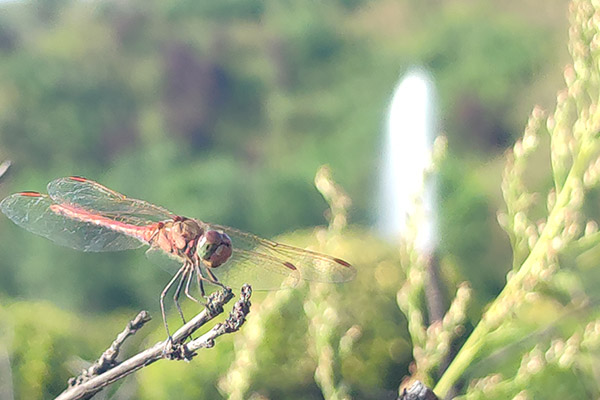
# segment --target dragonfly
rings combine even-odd
[[[81,177],[73,176],[54,180],[47,185],[47,194],[31,191],[20,192],[7,197],[0,204],[0,210],[13,222],[31,232],[49,239],[60,245],[88,252],[118,251],[148,246],[147,256],[152,260],[167,267],[176,265],[175,273],[159,296],[162,316],[167,335],[171,337],[167,322],[164,300],[169,290],[176,284],[173,299],[184,324],[185,320],[179,301],[182,292],[191,300],[200,303],[190,292],[190,285],[194,279],[201,293],[205,298],[204,281],[223,288],[238,287],[247,282],[256,290],[273,290],[296,286],[301,280],[331,283],[345,282],[354,278],[356,271],[352,265],[342,259],[265,239],[233,228],[175,214],[162,207],[140,200],[129,198],[94,181]]]

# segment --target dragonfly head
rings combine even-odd
[[[230,257],[232,253],[232,249],[231,240],[227,234],[212,230],[207,230],[202,236],[198,243],[196,251],[200,259],[210,268],[215,268],[226,262]]]

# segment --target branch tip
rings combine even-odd
[[[174,333],[172,337],[149,348],[121,362],[116,361],[121,346],[128,337],[134,334],[148,322],[151,318],[148,312],[142,311],[132,320],[128,324],[111,345],[93,365],[76,378],[69,379],[67,388],[55,400],[71,400],[88,398],[105,387],[161,359],[170,359],[191,361],[199,349],[214,347],[216,338],[225,334],[237,331],[243,324],[247,315],[250,311],[250,300],[252,289],[248,284],[241,287],[240,298],[235,304],[229,316],[223,323],[219,323],[206,333],[198,338],[184,343],[196,330],[207,323],[223,311],[223,306],[233,298],[233,291],[229,288],[225,288],[210,295],[205,308],[187,323]]]
[[[231,288],[224,288],[224,289],[213,293],[209,296],[208,301],[206,307],[209,312],[211,316],[215,316],[223,312],[223,305],[227,303],[233,297],[233,293]]]
[[[151,320],[150,314],[146,311],[142,309],[133,320],[129,321],[126,327],[116,338],[108,349],[104,351],[102,355],[88,369],[84,369],[80,375],[69,379],[68,382],[68,386],[71,387],[79,385],[84,382],[109,370],[117,365],[116,357],[117,358],[121,347],[127,338],[135,334],[146,323]]]
[[[397,400],[439,400],[433,391],[424,384],[418,380],[413,383],[411,387],[407,389],[405,388],[402,393]]]

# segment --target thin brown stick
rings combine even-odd
[[[439,263],[439,259],[434,249],[428,254],[424,254],[425,260],[425,268],[426,278],[424,287],[424,291],[429,319],[429,325],[442,320],[446,312],[447,308],[444,301],[442,280],[440,276]]]
[[[438,400],[438,398],[433,391],[426,386],[421,382],[417,380],[412,384],[410,388],[403,390],[401,394],[398,398],[398,400]]]
[[[116,359],[122,346],[126,339],[136,333],[143,325],[152,319],[147,311],[141,311],[133,320],[129,322],[127,326],[117,337],[110,346],[91,367],[84,371],[77,377],[69,379],[69,386],[76,386],[95,376],[99,375],[115,366],[117,363]]]
[[[68,388],[58,396],[55,400],[75,400],[88,398],[103,388],[161,359],[179,359],[191,360],[199,349],[213,347],[215,339],[224,334],[236,331],[241,327],[250,309],[251,286],[244,285],[241,290],[240,297],[226,321],[215,325],[210,331],[198,338],[187,343],[183,342],[198,329],[223,312],[223,306],[233,297],[233,293],[228,289],[213,293],[210,297],[206,308],[173,334],[171,343],[168,339],[157,344],[120,363],[114,365],[108,369],[95,376],[87,377],[80,382],[72,381],[75,385]],[[127,329],[120,336],[126,333]],[[110,348],[103,355],[110,351]]]
[[[9,160],[5,160],[4,162],[0,163],[0,178],[2,178],[6,173],[10,167],[11,165],[11,161]]]

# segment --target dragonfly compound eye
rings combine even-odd
[[[198,244],[197,251],[198,255],[208,267],[215,268],[226,262],[232,254],[231,241],[228,235],[212,230],[208,230],[203,236]]]

